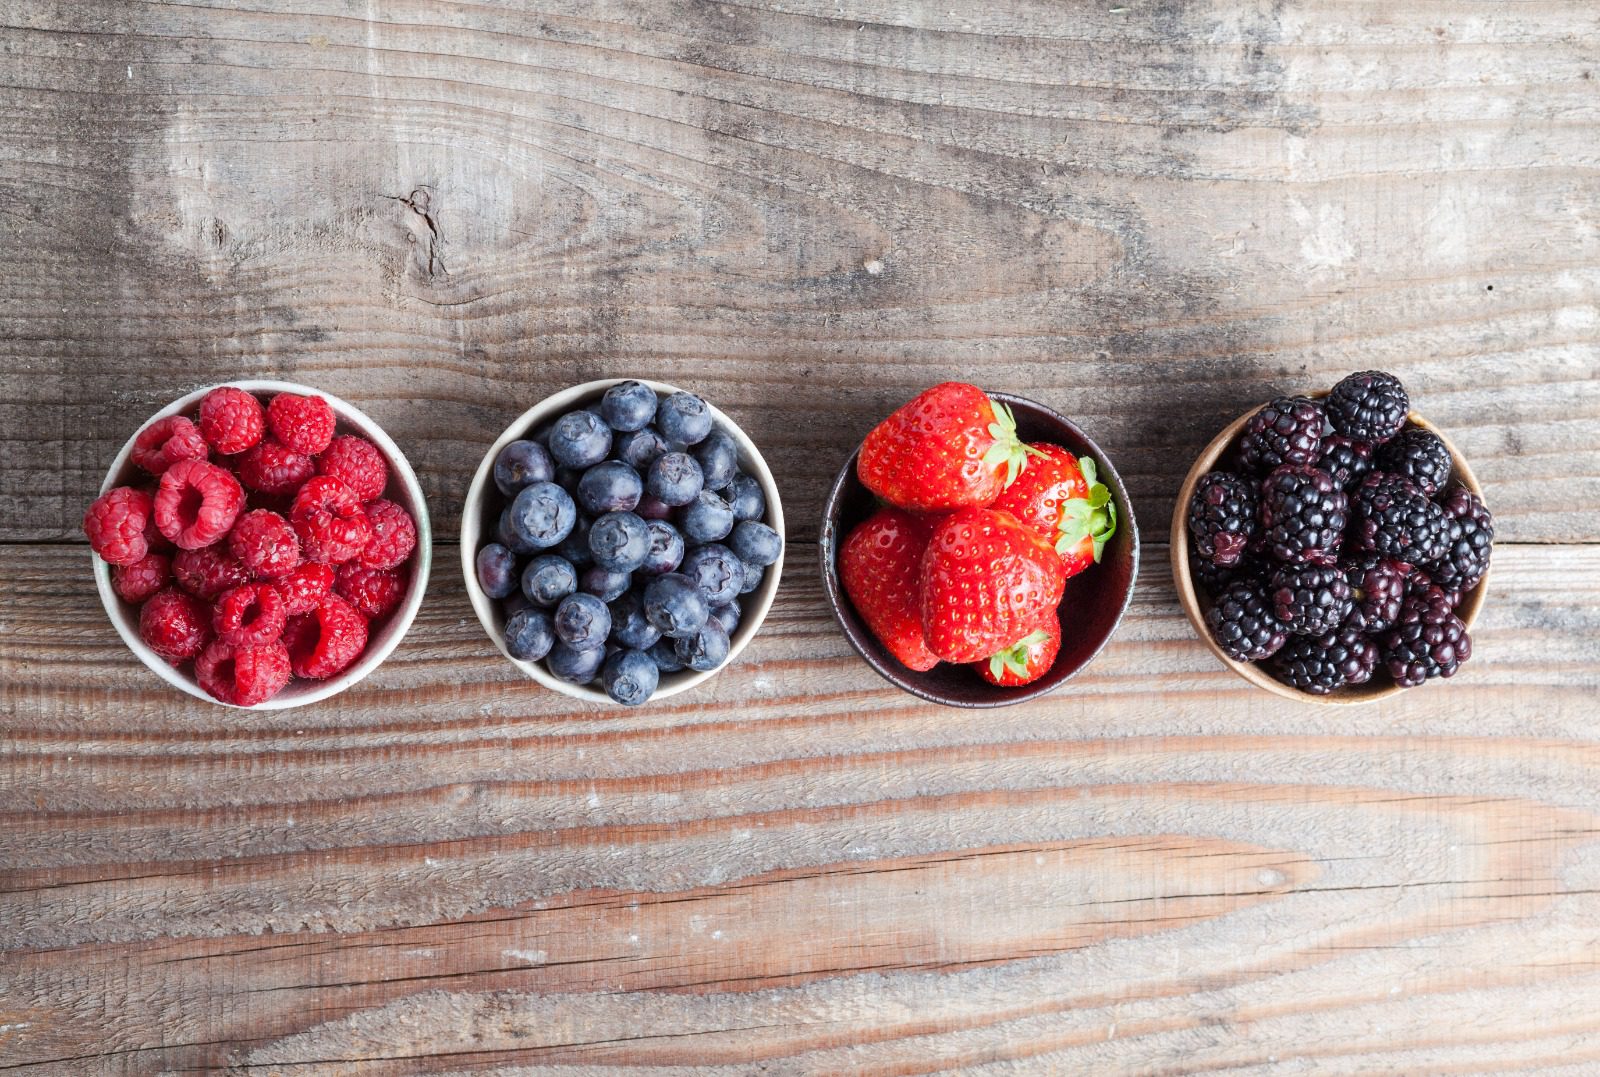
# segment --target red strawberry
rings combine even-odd
[[[974,663],[974,667],[985,680],[997,686],[1020,686],[1033,682],[1050,670],[1060,650],[1061,638],[1059,622],[1051,616],[1045,623],[1010,647],[997,652],[985,662]]]
[[[861,448],[857,470],[861,482],[879,496],[897,506],[918,511],[942,511],[991,504],[1000,491],[1021,473],[1032,450],[1022,444],[1016,433],[1014,418],[1004,405],[991,401],[980,389],[963,383],[947,382],[933,386],[891,414],[868,434]]]
[[[940,661],[924,644],[920,616],[919,580],[922,557],[935,522],[895,508],[883,508],[851,532],[839,551],[839,575],[847,595],[874,635],[901,663],[916,671],[927,671]]]
[[[1015,643],[1045,620],[1061,600],[1065,579],[1062,560],[1044,539],[1007,512],[977,508],[958,511],[941,522],[931,537],[922,562],[921,624],[928,649],[945,660],[963,663],[980,661]]]
[[[1010,512],[1054,545],[1062,559],[1067,578],[1100,561],[1104,545],[1116,529],[1116,514],[1108,489],[1096,480],[1096,467],[1091,457],[1078,458],[1061,446],[1040,443],[1029,446],[1039,456],[1016,482],[1006,487],[992,507]]]

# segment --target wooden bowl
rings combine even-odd
[[[406,595],[397,609],[370,638],[361,658],[337,676],[321,681],[295,679],[271,699],[244,710],[280,710],[302,706],[335,696],[364,678],[392,652],[411,625],[424,597],[431,565],[431,530],[422,488],[403,453],[375,421],[349,403],[325,391],[298,383],[270,380],[241,380],[223,383],[262,397],[284,392],[324,398],[337,416],[337,433],[366,437],[382,454],[389,467],[389,483],[384,496],[405,508],[415,522],[417,537]],[[188,694],[218,706],[237,706],[221,702],[200,687],[189,667],[175,668],[149,648],[139,636],[139,607],[123,601],[112,587],[110,566],[91,553],[97,589],[111,621],[131,651],[159,677]],[[100,493],[139,478],[150,479],[130,461],[137,430],[112,463]],[[202,398],[215,386],[207,386],[177,399],[142,424],[140,430],[159,419],[178,414],[194,415]]]
[[[1112,637],[1131,599],[1140,556],[1137,522],[1122,482],[1109,457],[1079,427],[1043,404],[1005,393],[993,392],[988,395],[1012,408],[1022,440],[1052,442],[1096,461],[1100,480],[1110,489],[1118,517],[1116,532],[1104,547],[1101,562],[1068,580],[1059,611],[1088,612],[1068,625],[1063,618],[1062,645],[1056,661],[1045,677],[1022,687],[1000,687],[989,684],[973,669],[945,662],[926,672],[913,671],[895,659],[870,631],[851,603],[838,578],[837,549],[853,529],[876,511],[877,501],[856,476],[859,445],[837,475],[826,501],[819,545],[822,574],[828,603],[851,645],[878,674],[901,689],[927,701],[953,707],[986,708],[1013,705],[1051,692],[1086,667]]]
[[[1194,630],[1213,654],[1236,674],[1260,688],[1294,701],[1331,705],[1366,704],[1405,691],[1380,669],[1367,684],[1343,687],[1325,696],[1304,692],[1276,679],[1258,663],[1236,661],[1219,648],[1205,625],[1204,618],[1211,605],[1209,597],[1194,584],[1189,567],[1188,505],[1199,479],[1229,456],[1243,427],[1259,408],[1253,408],[1235,420],[1217,435],[1196,460],[1181,486],[1171,522],[1170,553],[1173,576],[1179,599]],[[1413,410],[1408,416],[1408,423],[1436,434],[1447,448],[1453,463],[1450,480],[1464,485],[1482,500],[1482,491],[1466,460],[1444,433]],[[1470,630],[1480,610],[1487,591],[1488,572],[1478,585],[1464,595],[1455,613]],[[1306,395],[1318,400],[1328,395],[1325,391]]]

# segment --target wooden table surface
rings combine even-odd
[[[0,355],[0,1070],[33,1073],[769,1072],[1598,1072],[1600,1058],[1600,8],[1589,0],[997,0],[968,4],[908,0],[8,0],[0,14]],[[297,711],[242,715],[168,691],[123,648],[97,603],[77,522],[116,450],[149,413],[188,388],[240,376],[286,376],[350,398],[386,426],[420,472],[435,520],[436,562],[420,619],[386,665],[345,696]],[[515,414],[560,386],[608,375],[648,375],[699,389],[750,431],[775,467],[791,523],[783,589],[764,630],[739,663],[694,693],[634,712],[577,705],[519,678],[471,616],[454,545],[464,487],[486,446]],[[1372,366],[1394,370],[1473,462],[1499,519],[1492,592],[1462,675],[1368,709],[1297,707],[1250,688],[1212,660],[1182,618],[1165,562],[1171,502],[1188,463],[1216,430],[1252,403]],[[925,385],[953,375],[1049,402],[1092,432],[1122,469],[1146,543],[1138,591],[1118,637],[1088,672],[1053,697],[994,714],[944,710],[895,692],[851,653],[825,607],[815,565],[820,499],[839,463],[874,421]]]

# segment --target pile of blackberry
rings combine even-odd
[[[1385,372],[1367,371],[1346,376],[1323,400],[1287,396],[1269,402],[1253,416],[1223,462],[1230,466],[1202,476],[1188,506],[1191,575],[1211,599],[1205,622],[1214,640],[1231,658],[1263,663],[1277,680],[1319,696],[1384,675],[1405,688],[1452,676],[1471,653],[1470,635],[1455,611],[1463,596],[1478,586],[1489,567],[1493,537],[1493,515],[1469,489],[1452,482],[1449,450],[1433,432],[1408,423],[1409,398],[1400,380]]]

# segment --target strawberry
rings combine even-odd
[[[972,385],[947,381],[931,387],[891,414],[868,434],[860,450],[857,471],[862,483],[883,499],[899,507],[919,511],[943,511],[991,504],[999,493],[1022,472],[1032,451],[1019,440],[1011,411]]]
[[[1108,488],[1096,481],[1096,467],[1092,457],[1076,457],[1063,447],[1051,444],[1029,445],[1039,456],[1025,474],[1003,491],[992,507],[1009,512],[1054,545],[1062,559],[1066,577],[1076,575],[1100,560],[1105,543],[1115,531],[1116,517]]]
[[[928,650],[948,661],[966,663],[982,660],[1009,646],[1038,626],[1061,601],[1065,580],[1063,562],[1046,541],[1007,512],[974,507],[956,512],[941,522],[932,535],[922,561],[921,623]]]
[[[987,661],[975,663],[974,667],[985,680],[994,685],[1004,687],[1025,685],[1038,679],[1051,669],[1060,649],[1061,637],[1059,622],[1051,616],[1038,628],[1011,646],[992,655]]]
[[[940,661],[924,644],[920,618],[919,576],[922,557],[935,521],[893,508],[883,508],[852,531],[839,551],[839,575],[845,591],[871,631],[899,662],[918,672],[928,670]]]

